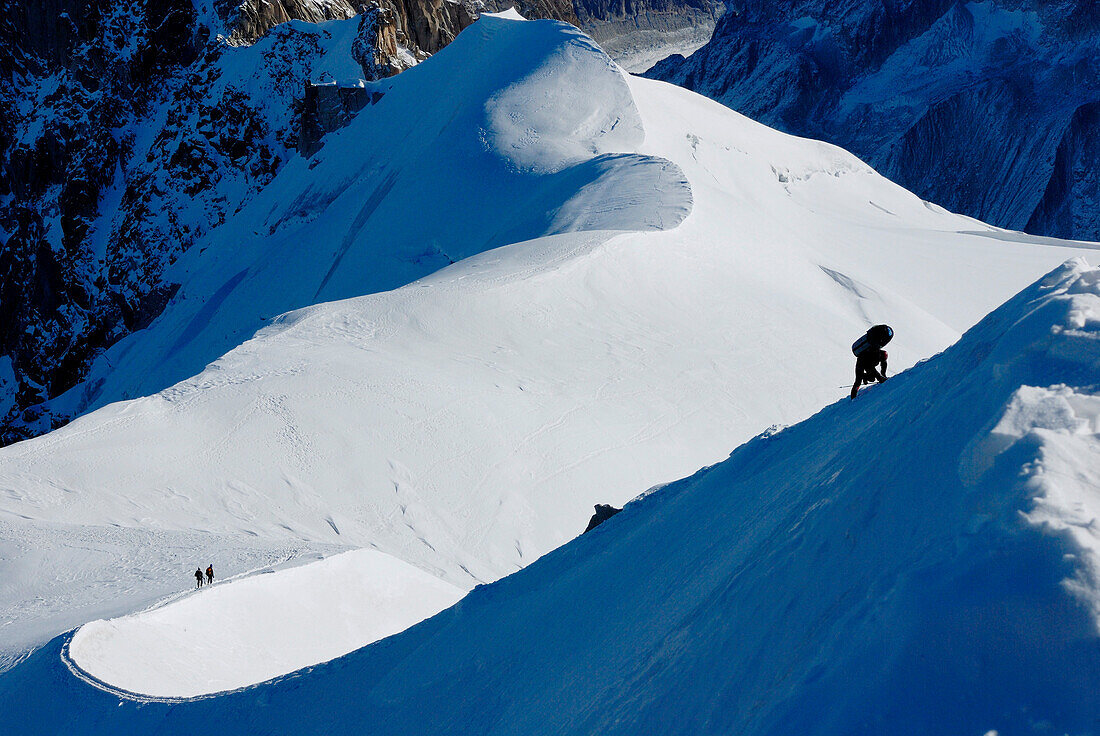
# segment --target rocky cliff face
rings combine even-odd
[[[162,255],[136,263],[132,254],[150,234],[142,225],[140,211],[152,201],[157,185],[155,171],[127,183],[117,176],[120,163],[134,155],[139,143],[130,123],[151,109],[157,83],[197,59],[202,40],[192,3],[173,0],[146,3],[139,14],[104,2],[77,3],[63,0],[34,7],[20,3],[3,16],[0,68],[7,82],[0,90],[0,241],[0,353],[11,358],[16,410],[75,385],[88,354],[123,331],[140,327],[163,294],[152,275]],[[102,193],[113,190],[116,210],[129,206],[116,221],[113,239],[97,224]],[[184,235],[164,225],[159,239]]]
[[[530,19],[550,19],[562,21],[580,27],[573,3],[569,0],[467,0],[474,12],[501,12],[513,7],[522,17]]]
[[[580,26],[590,35],[614,58],[627,69],[637,72],[645,71],[656,62],[673,53],[689,54],[710,40],[717,20],[726,7],[718,0],[574,0],[574,7]]]
[[[373,81],[394,75],[412,66],[419,60],[408,48],[409,43],[406,35],[398,25],[397,12],[388,2],[384,8],[376,2],[366,9],[360,17],[360,23],[357,36],[352,45],[352,55],[361,66],[365,81]]]
[[[230,30],[229,43],[236,45],[250,45],[260,38],[275,26],[294,20],[299,20],[314,23],[330,20],[351,18],[358,13],[358,5],[346,0],[246,0],[228,12],[227,26]]]
[[[1100,79],[1100,6],[1090,0],[990,0],[973,4],[951,0],[894,0],[884,3],[861,0],[792,0],[781,3],[739,0],[718,23],[712,41],[688,58],[670,57],[647,74],[701,92],[748,115],[792,133],[830,140],[856,153],[884,173],[929,200],[1004,227],[1067,238],[1100,240],[1100,223],[1095,215],[1100,196],[1094,173],[1100,165],[1094,134]]]

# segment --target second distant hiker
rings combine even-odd
[[[610,505],[602,504],[595,504],[595,513],[591,518],[589,523],[584,533],[590,531],[603,522],[623,510]]]
[[[855,381],[849,398],[854,399],[863,383],[881,382],[886,380],[887,362],[888,354],[883,349],[893,336],[893,330],[888,325],[880,324],[872,327],[852,345],[852,350],[857,359],[855,370]]]
[[[206,576],[207,584],[212,584],[214,577],[214,573],[212,568],[212,564],[207,567],[205,572]]]

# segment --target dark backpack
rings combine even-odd
[[[889,343],[893,336],[893,330],[887,325],[882,324],[873,326],[852,345],[852,351],[855,356],[859,356],[870,348],[882,349],[885,345]]]

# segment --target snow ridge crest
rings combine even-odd
[[[996,466],[998,459],[1021,451],[1029,460],[1020,468],[1019,487],[1029,500],[1020,515],[1029,526],[1063,537],[1075,552],[1075,575],[1063,584],[1087,604],[1100,631],[1100,474],[1095,463],[1082,463],[1082,458],[1100,458],[1100,269],[1093,269],[1081,258],[1063,264],[973,329],[961,342],[991,343],[986,334],[1016,319],[991,353],[990,379],[1013,376],[1015,363],[1026,371],[1000,412],[967,446],[959,461],[959,475],[966,485],[974,486]],[[1015,352],[1015,359],[1003,360],[1008,351]]]

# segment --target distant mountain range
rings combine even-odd
[[[1090,0],[995,0],[969,3],[952,0],[896,0],[888,3],[853,0],[737,0],[718,23],[712,41],[688,58],[673,56],[657,64],[646,75],[695,90],[760,121],[795,134],[828,140],[856,153],[882,173],[926,199],[1001,227],[1063,238],[1100,240],[1100,4]]]

